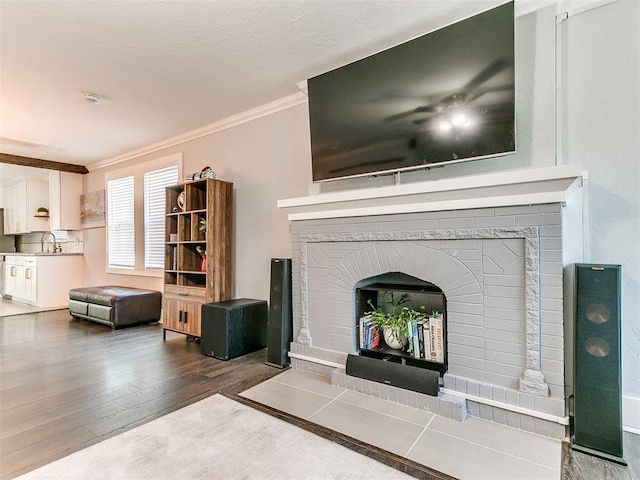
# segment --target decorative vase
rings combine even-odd
[[[403,348],[407,344],[407,340],[406,336],[400,336],[398,329],[384,328],[383,331],[384,339],[387,344],[390,348],[399,350]]]
[[[204,255],[203,257],[202,255],[201,270],[202,272],[206,272],[206,255]]]

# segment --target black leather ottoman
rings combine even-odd
[[[114,329],[120,327],[144,323],[159,321],[161,317],[162,294],[158,291],[118,286],[98,286],[96,287],[77,288],[69,290],[69,310],[72,317],[82,318],[107,325]]]

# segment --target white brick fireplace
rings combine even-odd
[[[565,302],[565,289],[571,289],[570,269],[564,268],[581,259],[580,171],[573,166],[518,171],[320,195],[280,201],[278,207],[289,209],[292,233],[294,336],[291,353],[293,367],[333,376],[334,381],[349,388],[463,420],[466,413],[554,437],[563,437],[567,421],[565,384],[570,376],[570,330],[571,302]],[[343,370],[347,355],[358,353],[355,290],[360,281],[396,271],[434,284],[444,292],[447,304],[447,337],[448,369],[438,398],[346,376]]]

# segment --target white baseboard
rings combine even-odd
[[[623,396],[622,400],[623,406],[623,429],[633,433],[640,434],[640,397]]]

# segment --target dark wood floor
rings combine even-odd
[[[234,395],[281,372],[281,370],[264,364],[265,350],[225,362],[201,355],[199,344],[187,341],[185,336],[168,332],[166,343],[162,339],[162,328],[158,325],[141,326],[113,331],[107,327],[87,321],[71,320],[66,310],[0,318],[0,478],[11,478],[202,399],[216,393]]]
[[[624,466],[614,462],[602,460],[598,457],[576,451],[572,451],[566,443],[563,451],[562,480],[640,480],[640,435],[629,433],[631,432],[623,432],[623,441],[624,459],[628,465]]]
[[[292,423],[421,479],[443,479],[447,476],[356,440],[237,396],[241,392],[279,373],[280,369],[265,365],[266,350],[260,351],[225,362],[201,355],[199,344],[187,341],[183,335],[167,332],[167,340],[163,342],[161,325],[142,326],[113,331],[108,327],[82,320],[72,320],[66,310],[0,318],[0,479],[10,479],[62,457],[217,393],[223,394]],[[631,468],[620,469],[615,465],[565,449],[562,479],[640,479],[640,436],[625,433],[625,457]]]

